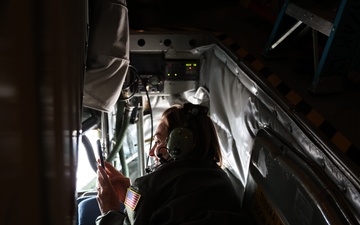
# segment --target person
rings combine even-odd
[[[98,193],[97,198],[99,207],[102,214],[96,220],[97,225],[115,225],[121,224],[146,225],[184,224],[188,225],[197,224],[219,224],[223,225],[232,224],[248,224],[249,220],[242,210],[240,201],[228,176],[222,168],[222,157],[216,131],[211,119],[208,115],[208,107],[186,103],[181,106],[177,105],[172,106],[164,111],[154,136],[154,144],[149,153],[154,159],[154,164],[150,173],[136,179],[131,186],[130,179],[124,176],[109,163],[105,161],[105,169],[98,165]],[[125,204],[125,211],[119,211],[119,201]]]

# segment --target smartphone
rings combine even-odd
[[[100,140],[97,140],[98,154],[100,159],[100,163],[103,169],[104,168],[105,170],[105,166],[104,159],[102,151],[101,144]]]

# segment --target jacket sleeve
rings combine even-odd
[[[96,225],[123,225],[124,221],[126,217],[126,216],[124,213],[115,211],[109,211],[109,212],[105,214],[98,217],[97,218],[95,222],[96,222]]]
[[[119,97],[127,74],[129,63],[129,38],[128,15],[126,0],[89,0],[89,41],[87,57],[86,73],[84,79],[83,102],[84,106],[102,111],[108,112],[112,110]]]

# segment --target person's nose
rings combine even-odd
[[[154,157],[155,155],[155,151],[156,145],[152,145],[154,146],[150,149],[149,153],[149,157],[150,156]]]

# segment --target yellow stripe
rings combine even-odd
[[[269,76],[267,80],[275,87],[276,87],[282,82],[281,80],[277,75],[273,74]]]
[[[333,137],[332,139],[331,139],[334,144],[343,152],[345,153],[349,148],[351,146],[351,142],[343,135],[339,132],[337,132]]]
[[[240,58],[242,58],[247,57],[245,56],[249,54],[249,53],[246,49],[242,48],[239,48],[236,52]]]
[[[230,38],[227,38],[223,40],[223,43],[228,46],[229,46],[235,42]]]
[[[295,92],[292,90],[285,96],[290,102],[290,103],[294,105],[295,106],[302,100],[301,96],[300,96]]]
[[[307,116],[306,114],[307,119],[311,122],[317,127],[319,127],[325,120],[325,118],[315,110],[311,110],[311,111]]]
[[[264,64],[258,60],[256,60],[250,65],[257,71],[260,71],[263,67],[264,69]]]
[[[223,34],[223,32],[215,31],[214,31],[210,33],[216,37],[221,36],[219,35]]]

